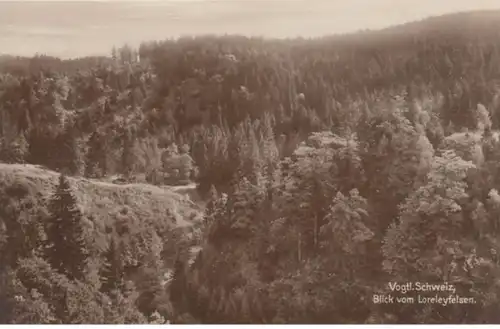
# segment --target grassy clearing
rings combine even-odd
[[[84,215],[88,218],[104,223],[112,221],[116,214],[126,212],[132,218],[139,218],[145,221],[155,221],[162,220],[172,227],[185,227],[190,226],[201,217],[200,208],[192,202],[188,196],[182,195],[166,187],[160,187],[144,184],[136,184],[120,185],[77,177],[68,177],[78,202]],[[48,198],[54,190],[58,179],[59,173],[45,169],[40,166],[16,164],[0,164],[0,191],[11,194],[14,198],[19,193],[26,195],[36,196],[36,198]]]

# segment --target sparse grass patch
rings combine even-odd
[[[85,216],[93,221],[99,221],[105,224],[111,224],[115,218],[115,214],[118,213],[129,218],[140,218],[140,220],[154,223],[159,221],[172,227],[180,227],[191,226],[193,214],[199,211],[193,208],[194,204],[180,194],[165,188],[143,184],[135,184],[121,185],[75,177],[68,177],[74,193]],[[0,164],[0,190],[13,198],[22,198],[28,195],[34,196],[38,199],[45,199],[50,196],[57,182],[59,173],[44,169],[39,166],[15,164]]]

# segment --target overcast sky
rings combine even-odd
[[[135,46],[141,41],[167,38],[182,35],[204,34],[208,33],[258,35],[274,37],[314,36],[355,31],[368,28],[375,29],[451,12],[482,9],[500,9],[500,0],[168,0],[127,2],[118,0],[102,1],[10,1],[0,0],[0,53],[9,53],[19,55],[32,55],[37,52],[64,57],[72,57],[93,54],[108,54],[113,45],[127,42]]]

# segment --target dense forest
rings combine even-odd
[[[296,324],[425,323],[500,323],[500,110],[500,11],[449,14],[382,30],[312,39],[275,40],[237,36],[203,36],[145,43],[136,49],[127,45],[110,50],[110,56],[64,60],[43,55],[30,58],[0,57],[0,323],[279,323]],[[394,290],[394,284],[443,284],[451,290],[440,292],[411,289],[406,293]],[[414,297],[416,302],[376,302],[377,296]],[[437,295],[449,302],[417,302]]]

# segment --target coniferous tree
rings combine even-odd
[[[56,190],[52,196],[48,207],[50,214],[47,223],[46,231],[47,235],[46,258],[50,265],[61,274],[65,274],[70,280],[76,279],[81,280],[85,277],[85,270],[88,262],[89,254],[85,241],[84,230],[82,223],[82,214],[78,207],[76,198],[73,196],[68,179],[63,175],[61,175]]]
[[[178,310],[183,311],[185,310],[186,305],[184,305],[185,301],[185,294],[187,287],[187,281],[185,273],[186,271],[184,262],[178,258],[175,262],[173,276],[172,280],[169,287],[170,296],[170,300],[172,303]]]
[[[243,176],[247,178],[252,184],[260,186],[263,182],[263,162],[260,155],[259,150],[259,144],[256,137],[253,127],[249,127],[248,141],[246,145],[247,149],[246,148],[244,156],[243,172]]]
[[[261,156],[264,163],[263,171],[267,174],[272,173],[276,168],[277,163],[279,156],[279,152],[277,147],[271,114],[265,113],[261,130],[261,143],[260,141]]]
[[[58,145],[60,146],[59,163],[57,166],[60,171],[64,171],[71,175],[78,175],[82,174],[83,169],[84,165],[84,161],[80,143],[76,133],[75,128],[68,126],[62,134],[58,136]]]
[[[237,190],[231,195],[230,200],[231,222],[231,229],[234,230],[234,233],[240,236],[248,236],[248,235],[256,232],[257,220],[256,215],[260,205],[264,197],[264,191],[259,189],[247,179],[243,178],[239,185]]]
[[[82,149],[80,143],[80,139],[72,132],[69,137],[68,146],[70,150],[70,155],[68,167],[69,173],[72,175],[78,176],[83,174],[84,166],[84,161]]]
[[[121,259],[120,250],[115,237],[112,237],[108,248],[104,256],[104,263],[100,274],[102,281],[101,291],[104,293],[109,294],[115,291],[123,291],[125,285],[124,280],[124,270],[123,263]]]
[[[205,226],[207,226],[211,224],[215,219],[215,217],[217,210],[219,196],[217,191],[214,185],[212,185],[209,191],[209,198],[207,204],[205,208],[205,218],[204,222]]]
[[[137,163],[136,156],[137,158],[137,144],[136,139],[134,135],[131,131],[127,130],[125,134],[123,144],[124,142],[123,149],[121,159],[122,168],[122,172],[127,178],[134,173]]]
[[[231,174],[229,183],[230,185],[230,190],[236,190],[238,185],[244,174],[242,169],[243,163],[242,157],[245,147],[245,140],[244,131],[239,127],[230,137],[227,148],[227,164],[228,170]]]
[[[85,172],[85,177],[90,177],[97,178],[105,176],[107,173],[107,163],[108,155],[106,152],[105,140],[101,134],[95,131],[90,137],[87,144],[88,150],[87,149]]]

